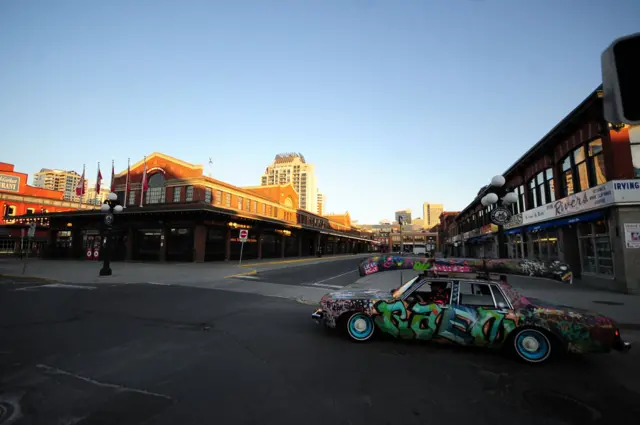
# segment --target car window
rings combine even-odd
[[[459,293],[458,304],[470,306],[478,306],[496,308],[489,284],[473,282],[459,282]]]
[[[492,292],[495,299],[496,304],[498,308],[509,308],[509,306],[502,293],[498,287],[494,285],[491,285],[490,288]]]
[[[420,302],[429,303],[435,303],[448,304],[451,299],[451,294],[453,285],[451,281],[425,279],[418,285],[416,285],[416,289],[408,292],[409,296],[418,296]]]

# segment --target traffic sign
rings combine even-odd
[[[246,242],[248,238],[248,230],[246,229],[241,229],[239,232],[239,238],[242,243]]]
[[[92,258],[92,252],[91,248],[89,248],[86,253],[87,258],[91,260]]]

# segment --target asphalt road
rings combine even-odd
[[[638,375],[640,358],[617,354],[567,358],[539,368],[523,365],[499,355],[478,350],[400,342],[382,338],[363,344],[352,343],[317,325],[309,318],[314,307],[278,298],[197,288],[150,285],[106,285],[91,287],[40,286],[27,282],[20,284],[0,284],[0,416],[13,415],[13,424],[111,424],[180,425],[195,424],[423,424],[438,421],[484,424],[515,420],[519,424],[608,424],[640,416],[639,394],[624,386],[624,379]]]
[[[314,286],[330,288],[331,289],[343,287],[352,283],[359,279],[358,266],[363,260],[361,257],[347,260],[329,261],[311,264],[303,264],[293,267],[289,267],[260,272],[255,275],[240,278],[245,279],[257,280],[267,283],[273,283],[289,285]]]

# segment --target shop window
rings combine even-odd
[[[640,178],[640,127],[632,127],[629,131],[630,140],[631,144],[630,145],[632,161],[634,172],[635,178]]]
[[[222,202],[222,193],[220,190],[216,190],[215,193],[215,204],[220,205]]]
[[[596,139],[578,147],[566,157],[562,162],[562,182],[561,191],[563,196],[569,196],[573,194],[590,188],[606,182],[603,153],[601,139]]]
[[[182,187],[174,187],[173,198],[173,202],[180,202],[181,198],[181,191]]]
[[[156,172],[150,176],[148,184],[149,188],[146,194],[146,204],[153,204],[164,203],[166,194],[165,181],[164,175],[160,172]]]
[[[225,205],[227,208],[231,208],[231,194],[227,193],[225,193]]]
[[[508,250],[509,258],[522,258],[523,251],[522,248],[522,235],[519,233],[509,235],[508,240]]]
[[[136,191],[134,190],[130,190],[128,198],[128,205],[131,206],[135,205]]]
[[[550,260],[556,259],[559,257],[558,240],[557,230],[553,229],[548,229],[537,232],[529,233],[529,237],[533,246],[533,255],[535,259]]]
[[[553,174],[553,170],[549,167],[547,170],[539,172],[536,176],[531,179],[529,183],[529,200],[530,208],[534,208],[555,201]]]
[[[598,139],[593,141],[589,142],[588,146],[589,166],[589,175],[590,185],[591,187],[606,183],[604,157],[602,149],[602,139]]]
[[[614,274],[612,253],[607,221],[601,220],[596,222],[582,223],[578,223],[578,235],[582,269],[583,273],[588,273],[600,275],[611,276]]]
[[[212,189],[208,188],[206,189],[205,190],[205,202],[208,204],[210,204],[212,200]]]
[[[194,187],[192,186],[187,186],[186,190],[185,199],[186,202],[191,202],[193,201],[194,193]]]

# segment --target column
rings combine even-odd
[[[258,243],[257,250],[257,258],[258,260],[262,259],[262,245],[263,233],[262,229],[258,229],[256,239],[257,237],[257,245]]]
[[[134,232],[132,226],[127,229],[127,237],[125,245],[125,261],[131,261],[133,258],[133,244]]]
[[[285,235],[281,235],[281,242],[280,257],[283,258],[285,257],[286,237]]]
[[[200,263],[205,261],[206,240],[207,234],[207,227],[201,224],[195,225],[194,234],[194,250],[193,261]]]
[[[223,261],[228,261],[230,260],[231,248],[231,229],[227,227],[225,235],[225,260]]]
[[[316,233],[313,240],[313,251],[312,255],[316,255],[320,246],[320,233]]]

